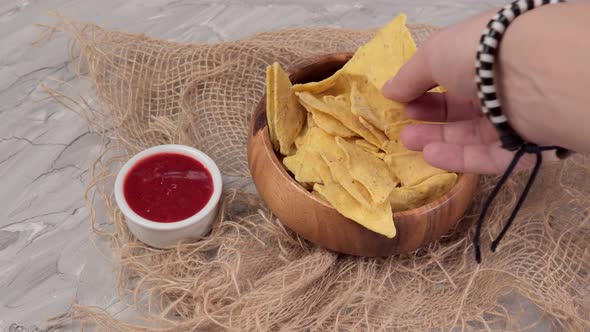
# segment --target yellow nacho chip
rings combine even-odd
[[[319,153],[325,164],[317,163],[322,166],[317,166],[316,171],[324,183],[333,182],[341,184],[355,199],[365,206],[369,206],[371,201],[371,197],[368,191],[364,188],[362,184],[354,180],[348,169],[346,161],[346,155],[336,144],[335,138],[319,128],[313,128],[309,131],[311,136],[309,141],[310,151]],[[323,165],[327,166],[329,171],[328,175]]]
[[[311,113],[308,112],[307,121],[307,126],[308,128],[317,127],[317,125],[314,120],[313,117],[314,116],[309,116]]]
[[[297,95],[301,104],[310,112],[319,111],[331,116],[343,124],[346,128],[373,143],[379,145],[379,141],[371,134],[369,130],[362,125],[357,116],[353,115],[346,106],[346,102],[341,98],[329,95],[320,99],[320,98],[308,92],[298,92]]]
[[[319,94],[324,92],[332,88],[336,83],[338,77],[337,73],[321,81],[317,82],[311,82],[303,84],[296,84],[291,88],[295,92],[308,92],[314,94]]]
[[[393,154],[409,152],[410,150],[407,149],[400,140],[391,140],[384,142],[384,143],[381,147],[383,151],[387,154]]]
[[[376,112],[365,98],[358,89],[356,82],[353,82],[351,86],[350,98],[351,106],[351,112],[356,115],[364,119],[374,125],[379,123],[380,121],[379,117]]]
[[[383,160],[386,154],[383,152],[370,152],[378,158],[382,160]]]
[[[354,143],[358,145],[367,151],[372,152],[379,152],[380,148],[370,143],[364,139],[356,139]]]
[[[324,196],[314,189],[313,189],[311,193],[313,193],[311,194],[320,200],[325,202],[329,204],[329,202]]]
[[[365,187],[359,182],[354,179],[347,168],[347,164],[343,157],[332,159],[327,155],[322,155],[326,163],[329,167],[331,175],[334,180],[334,183],[337,183],[343,187],[351,196],[355,200],[365,207],[370,207],[372,203],[371,195]]]
[[[334,136],[345,137],[345,138],[357,136],[356,133],[349,129],[331,115],[317,110],[313,110],[308,114],[312,116],[313,120],[316,125],[321,128],[329,134]]]
[[[438,86],[428,91],[429,92],[443,93],[447,91],[444,87]]]
[[[295,155],[290,156],[283,158],[283,163],[287,169],[293,173],[297,182],[302,183],[322,183],[322,179],[317,171],[313,166],[315,164],[319,161],[323,161],[318,153],[316,152],[299,149]]]
[[[389,197],[392,210],[398,212],[417,208],[427,204],[439,198],[449,191],[455,184],[458,176],[454,173],[444,173],[435,175],[414,186],[401,187],[393,189]]]
[[[392,172],[399,180],[403,186],[413,186],[423,181],[428,178],[438,174],[447,173],[446,171],[435,167],[427,163],[424,159],[422,153],[418,152],[410,151],[408,152],[390,154],[386,154],[384,160]]]
[[[381,152],[380,148],[368,142],[364,139],[360,138],[362,139],[348,139],[349,142],[357,145],[367,152],[368,152],[374,155],[380,159],[384,158],[385,153]]]
[[[341,70],[349,74],[369,77],[370,83],[380,90],[386,81],[393,77],[399,70],[415,53],[417,49],[414,41],[409,30],[406,25],[406,14],[400,14],[384,27],[380,29],[370,41],[358,49],[353,57]]]
[[[311,113],[315,111],[319,111],[331,115],[333,114],[334,110],[331,110],[329,105],[328,105],[319,97],[311,93],[307,92],[297,92],[295,93],[298,98],[301,105],[303,105],[306,110]]]
[[[308,143],[310,151],[329,153],[329,158],[337,158],[341,155],[336,148],[335,143],[335,137],[327,133],[322,129],[318,127],[311,127],[308,133],[309,139]]]
[[[375,127],[370,123],[365,120],[361,117],[358,117],[359,121],[373,136],[379,144],[380,146],[384,145],[382,144],[387,141],[387,137],[385,135],[382,131]]]
[[[401,105],[390,100],[383,96],[381,92],[376,87],[369,83],[367,78],[361,78],[350,76],[344,76],[349,78],[350,90],[350,100],[352,113],[363,118],[372,125],[382,131],[384,131],[387,125],[406,119]]]
[[[322,153],[326,155],[326,150],[330,151],[335,149],[335,144],[334,138],[319,128],[314,127],[307,129],[307,133],[300,141],[299,146],[295,154],[284,158],[283,163],[288,170],[295,176],[296,181],[303,184],[312,183],[329,183],[334,181],[331,175],[330,170],[321,156]],[[339,157],[334,152],[328,155],[332,158]]]
[[[310,127],[306,125],[307,126],[304,126],[299,134],[296,138],[294,142],[295,144],[295,148],[298,149],[302,146],[307,138],[307,135]]]
[[[321,179],[321,183],[326,184],[332,183],[336,182],[331,173],[331,171],[328,165],[323,158],[319,158],[321,159],[314,165],[313,166],[316,171],[319,175]]]
[[[274,102],[276,93],[275,92],[275,78],[273,66],[268,66],[266,70],[266,105],[267,125],[271,142],[275,151],[279,151],[279,143],[276,136],[276,127],[274,121],[274,113],[276,109]]]
[[[293,143],[304,125],[306,113],[302,106],[298,103],[297,98],[291,90],[292,85],[289,78],[288,74],[282,69],[278,63],[274,63],[272,67],[274,82],[274,89],[269,90],[272,93],[273,101],[268,107],[270,108],[270,113],[273,119],[270,123],[274,126],[274,130],[279,146],[279,150],[281,154],[286,155],[292,154]]]
[[[395,187],[396,182],[384,161],[378,158],[371,153],[367,152],[357,145],[346,141],[340,137],[336,137],[336,143],[342,150],[346,156],[346,162],[349,171],[353,179],[359,182],[364,186],[371,196],[373,202],[377,203],[381,203],[387,200],[391,190]]]
[[[389,124],[385,127],[385,134],[389,139],[390,140],[399,140],[400,138],[401,132],[404,127],[410,124],[418,123],[418,121],[412,120],[404,120],[402,121],[396,122]]]
[[[396,231],[393,220],[393,214],[389,202],[384,202],[380,204],[374,204],[367,207],[360,203],[343,188],[340,184],[334,183],[326,185],[314,184],[314,191],[316,191],[323,197],[340,213],[344,216],[375,232],[383,235],[389,238],[395,237]]]
[[[338,97],[328,95],[323,97],[323,101],[329,108],[333,109],[333,116],[344,124],[348,128],[359,135],[361,137],[375,145],[380,145],[380,140],[374,136],[368,128],[362,124],[358,116],[354,115],[347,106],[346,97],[342,96]]]

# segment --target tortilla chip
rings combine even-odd
[[[276,136],[276,126],[274,122],[274,113],[276,109],[274,104],[275,96],[275,78],[273,66],[268,66],[266,70],[266,111],[267,125],[271,142],[275,151],[279,151],[279,143]]]
[[[344,152],[346,158],[345,160],[349,171],[353,179],[359,182],[364,186],[371,196],[373,202],[377,203],[381,203],[387,200],[390,193],[395,186],[396,182],[384,161],[378,158],[371,153],[367,152],[357,145],[346,141],[339,137],[336,137],[336,143]]]
[[[321,183],[326,184],[332,183],[336,182],[331,173],[331,171],[328,165],[323,158],[320,158],[320,160],[316,162],[317,163],[312,166],[320,177],[321,181]]]
[[[392,101],[383,96],[381,92],[374,86],[368,83],[368,79],[364,77],[362,79],[357,77],[347,76],[350,84],[350,100],[352,113],[363,118],[372,125],[382,131],[384,131],[387,125],[397,122],[407,119],[404,114],[402,105]]]
[[[397,122],[389,124],[385,128],[385,134],[389,139],[390,140],[399,140],[400,138],[401,132],[404,127],[410,124],[418,123],[418,121],[412,120],[404,120],[402,121]]]
[[[311,82],[303,84],[296,84],[291,88],[295,92],[308,92],[314,94],[319,94],[324,92],[334,87],[338,78],[338,74],[337,73],[319,82]]]
[[[334,136],[345,137],[345,138],[357,136],[356,133],[349,129],[345,126],[341,122],[330,115],[320,111],[314,110],[308,114],[313,116],[313,120],[317,126],[321,128],[329,134]]]
[[[332,159],[326,155],[322,155],[326,163],[329,167],[334,183],[340,184],[351,196],[355,200],[365,207],[370,207],[372,204],[372,200],[371,195],[367,189],[359,182],[354,179],[351,174],[343,157]]]
[[[382,150],[386,152],[386,154],[390,154],[405,153],[410,151],[405,147],[401,141],[396,139],[397,140],[391,140],[387,141],[381,146]]]
[[[369,152],[379,152],[380,148],[370,143],[364,139],[358,139],[353,142],[358,145],[364,149]]]
[[[319,161],[323,161],[318,153],[316,152],[299,149],[295,155],[290,156],[283,158],[283,163],[287,169],[293,173],[297,182],[302,183],[322,183],[322,179],[320,175],[313,166],[315,164]]]
[[[307,115],[307,127],[311,128],[313,127],[317,127],[317,125],[313,118],[313,117],[312,113],[308,112]]]
[[[329,202],[324,196],[314,189],[315,190],[312,190],[311,194],[320,200],[325,202],[329,204]]]
[[[311,151],[328,153],[331,159],[337,158],[341,155],[335,144],[335,137],[327,133],[322,129],[318,127],[313,127],[309,129],[308,136],[309,136],[306,148]]]
[[[389,198],[392,210],[398,212],[412,209],[420,207],[432,202],[446,194],[455,184],[458,176],[454,173],[444,173],[435,175],[414,186],[411,186],[395,188],[391,193]]]
[[[354,115],[347,106],[346,97],[336,97],[327,95],[323,97],[323,101],[325,105],[332,110],[332,116],[337,119],[347,127],[360,136],[371,143],[378,146],[380,145],[380,140],[373,135],[370,130],[365,127],[360,121],[358,116]]]
[[[348,99],[346,95],[342,94],[338,94],[340,95],[336,95],[333,97],[335,102],[340,104],[342,106],[348,107],[349,105]]]
[[[375,87],[380,90],[386,81],[393,77],[399,70],[415,53],[417,49],[416,45],[406,24],[406,14],[400,14],[384,27],[380,29],[370,41],[358,49],[353,57],[341,70],[342,71],[352,75],[366,76]]]
[[[327,164],[326,164],[321,156],[322,151],[331,151],[328,155],[332,158],[338,158],[334,137],[326,133],[319,128],[315,127],[309,129],[303,138],[298,138],[300,146],[294,155],[283,158],[283,163],[288,170],[295,176],[296,181],[303,184],[316,183],[327,183],[334,182]]]
[[[370,152],[378,158],[382,160],[384,159],[385,155],[385,153],[383,152]]]
[[[309,130],[309,126],[305,125],[302,129],[298,136],[296,138],[294,142],[296,150],[297,149],[299,149],[303,144],[307,136]]]
[[[362,125],[372,134],[379,143],[380,147],[381,146],[388,140],[384,133],[382,131],[375,127],[370,123],[365,120],[361,117],[359,117],[359,120]]]
[[[333,182],[341,184],[357,201],[366,206],[371,205],[371,196],[365,187],[353,178],[348,168],[346,160],[346,155],[336,143],[335,138],[319,128],[313,128],[310,132],[313,136],[310,140],[310,150],[318,152],[329,169],[330,176],[325,175],[325,169],[321,166],[317,166],[318,173],[322,174],[321,177],[327,181],[324,182]]]
[[[314,191],[317,191],[321,196],[326,198],[335,209],[344,216],[377,233],[385,236],[389,238],[395,237],[396,233],[392,211],[389,202],[384,202],[380,204],[374,204],[367,207],[360,203],[343,188],[340,184],[334,183],[326,185],[314,184]]]
[[[303,107],[299,104],[295,95],[291,90],[292,85],[286,72],[284,72],[278,63],[273,63],[274,79],[274,89],[273,94],[274,102],[270,104],[271,109],[270,113],[274,117],[272,122],[275,127],[275,132],[279,145],[279,152],[284,155],[289,155],[293,153],[293,144],[296,138],[303,127],[305,121],[306,113]]]
[[[408,152],[390,154],[386,154],[384,161],[389,167],[393,173],[399,180],[403,186],[412,186],[418,184],[426,179],[438,174],[446,173],[448,172],[430,165],[424,159],[422,153],[418,152],[410,151]]]
[[[329,105],[326,105],[322,99],[322,98],[308,92],[297,92],[295,93],[298,98],[301,105],[303,105],[306,110],[311,113],[318,111],[331,115],[334,113],[334,110],[331,110]]]

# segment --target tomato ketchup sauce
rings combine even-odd
[[[133,211],[142,217],[151,221],[165,223],[177,222],[191,217],[203,209],[211,198],[214,190],[212,176],[208,169],[199,161],[189,156],[178,153],[159,153],[140,160],[128,173],[124,179],[123,192],[128,205]]]

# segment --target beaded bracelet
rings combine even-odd
[[[554,146],[540,146],[522,139],[510,125],[507,118],[503,115],[499,99],[497,99],[494,75],[494,67],[498,46],[509,24],[518,16],[528,11],[545,5],[566,2],[563,0],[518,0],[503,8],[490,20],[481,36],[476,58],[476,82],[482,111],[496,128],[499,134],[503,149],[516,152],[511,162],[486,201],[476,225],[476,230],[473,242],[475,250],[476,262],[481,263],[481,253],[480,242],[481,230],[487,211],[501,188],[507,180],[523,155],[528,153],[536,155],[536,162],[524,189],[513,211],[498,237],[492,242],[491,249],[493,253],[511,225],[528,194],[542,163],[542,151],[554,150],[560,159],[566,158],[569,154],[568,150]]]

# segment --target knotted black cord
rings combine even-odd
[[[476,229],[474,241],[476,261],[480,264],[481,260],[480,236],[483,223],[488,210],[494,200],[524,154],[529,153],[535,154],[536,158],[535,164],[524,189],[508,220],[500,233],[492,243],[491,248],[492,252],[495,252],[498,245],[511,226],[527,196],[537,175],[542,163],[542,151],[556,150],[561,148],[552,146],[544,147],[540,147],[536,144],[526,143],[517,151],[508,167],[490,194],[483,207],[476,225]]]

